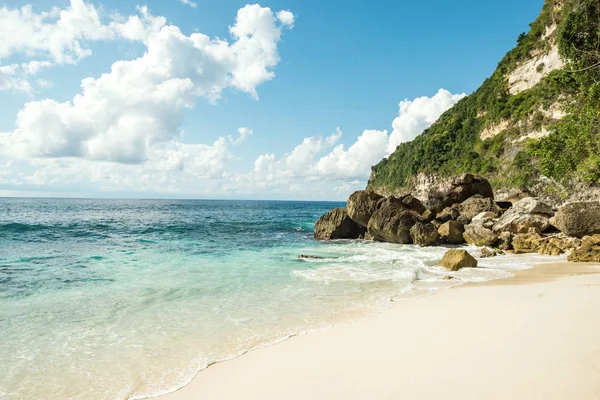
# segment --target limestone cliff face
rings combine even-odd
[[[410,192],[422,200],[432,188],[449,183],[449,177],[463,173],[470,173],[487,177],[502,200],[523,192],[538,196],[555,205],[568,201],[600,198],[600,83],[600,45],[590,40],[600,36],[600,4],[597,0],[546,0],[541,13],[527,34],[520,34],[516,47],[505,56],[492,76],[485,81],[479,89],[459,102],[412,142],[402,144],[388,157],[373,167],[368,189],[384,194],[403,194]]]

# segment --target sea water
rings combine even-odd
[[[343,207],[344,203],[316,202],[42,199],[0,199],[0,399],[141,399],[168,393],[185,385],[205,367],[296,335],[324,328],[390,307],[391,300],[425,294],[464,282],[488,280],[510,276],[509,269],[528,267],[526,262],[509,257],[480,260],[480,268],[450,273],[435,265],[447,249],[442,247],[425,248],[360,241],[315,242],[311,236],[316,218],[335,207]],[[323,259],[297,259],[300,254],[319,256]],[[449,274],[458,279],[443,279]]]

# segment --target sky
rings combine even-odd
[[[477,89],[540,11],[544,0],[382,1],[265,0],[258,4],[235,0],[43,0],[22,1],[0,0],[0,196],[333,200],[345,200],[352,191],[365,188],[372,166],[391,153],[400,143],[412,140],[461,98]]]

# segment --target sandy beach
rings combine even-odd
[[[199,373],[192,383],[177,392],[161,397],[162,400],[225,399],[488,399],[598,400],[600,394],[600,265],[555,263],[540,265],[534,269],[518,272],[515,277],[479,284],[466,284],[425,297],[398,301],[392,309],[375,316],[320,332],[292,338],[282,343],[248,353],[236,359],[215,365]]]

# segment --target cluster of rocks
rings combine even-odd
[[[519,200],[514,203],[495,201],[492,187],[486,179],[467,174],[453,178],[446,189],[429,192],[425,204],[411,194],[398,197],[381,195],[367,191],[358,191],[352,194],[348,200],[346,209],[336,209],[322,216],[315,224],[315,238],[323,240],[338,239],[366,239],[375,241],[424,246],[469,244],[477,246],[493,248],[498,250],[484,252],[484,256],[494,256],[510,250],[515,253],[538,253],[546,255],[557,255],[570,251],[569,261],[589,261],[600,262],[600,201],[571,203],[556,210],[536,198],[528,197]]]

